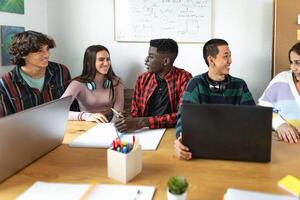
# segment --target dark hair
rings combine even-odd
[[[203,47],[203,57],[205,61],[205,62],[209,67],[208,59],[207,61],[208,56],[211,56],[215,58],[219,52],[218,46],[220,46],[227,45],[228,47],[228,43],[225,40],[221,39],[220,39],[214,38],[216,39],[212,39],[206,42]]]
[[[92,45],[87,48],[84,55],[83,65],[83,69],[81,75],[77,77],[74,78],[74,80],[85,83],[91,82],[95,80],[97,70],[95,65],[96,61],[96,54],[101,51],[106,51],[110,56],[109,50],[105,47],[101,45]],[[119,84],[120,80],[120,79],[114,72],[111,65],[109,69],[107,74],[105,75],[105,79],[111,81],[110,88],[112,92],[112,99],[114,99],[114,90],[113,88],[117,86]],[[113,84],[115,80],[116,84]]]
[[[26,31],[19,33],[15,34],[12,39],[12,41],[9,47],[9,52],[11,56],[10,60],[12,64],[23,66],[26,64],[24,59],[23,57],[28,55],[30,53],[34,53],[39,51],[43,45],[47,45],[50,49],[55,47],[55,43],[53,39],[42,33],[33,31],[29,30],[31,31]]]
[[[298,54],[299,56],[300,54],[300,42],[299,42],[295,44],[294,44],[289,51],[288,55],[290,64],[292,63],[290,56],[291,52],[294,52]]]
[[[168,38],[169,39],[154,39],[150,41],[150,46],[152,47],[156,47],[158,53],[165,53],[170,54],[171,58],[172,56],[172,61],[173,63],[178,54],[178,45],[176,41],[172,39]]]

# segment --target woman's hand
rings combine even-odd
[[[284,123],[279,126],[276,131],[277,131],[279,139],[285,141],[283,142],[293,143],[297,143],[300,137],[299,128],[298,130],[294,127],[293,126],[286,123]]]
[[[86,119],[86,121],[94,121],[98,123],[107,123],[109,122],[105,115],[104,115],[101,113],[91,113]]]

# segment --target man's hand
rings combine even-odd
[[[294,127],[286,123],[284,123],[279,126],[276,131],[277,131],[279,139],[285,141],[283,142],[293,143],[297,143],[300,136],[299,130],[298,130]]]
[[[188,147],[184,146],[182,143],[182,138],[181,136],[176,140],[174,142],[174,149],[177,156],[178,157],[181,159],[185,160],[189,160],[192,159],[192,153],[190,152],[189,151]]]
[[[149,123],[147,118],[145,117],[138,117],[134,118],[130,116],[127,116],[123,118],[119,118],[115,121],[115,125],[119,132],[132,132],[139,129],[146,127],[149,127]]]

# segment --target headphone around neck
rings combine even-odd
[[[90,81],[92,82],[87,82],[86,85],[88,89],[88,90],[93,91],[96,89],[96,85],[94,81]],[[105,79],[103,82],[103,88],[106,89],[111,87],[111,81],[109,79]]]
[[[206,79],[208,83],[209,87],[209,90],[214,93],[224,93],[227,88],[228,84],[230,83],[230,79],[228,75],[225,76],[225,80],[221,81],[215,81],[209,78],[207,73],[206,75]]]

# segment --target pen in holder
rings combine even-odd
[[[137,144],[133,144],[133,146],[132,150],[127,153],[122,153],[121,151],[117,151],[113,149],[113,147],[108,149],[107,152],[107,161],[108,177],[122,182],[125,183],[129,182],[132,179],[138,174],[142,171],[142,152],[141,145]]]

